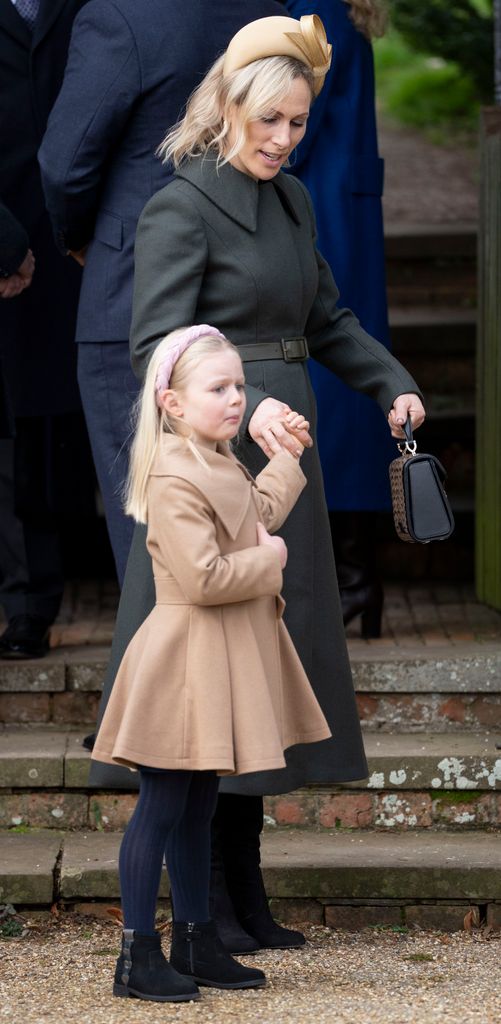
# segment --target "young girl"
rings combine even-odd
[[[140,399],[138,425],[133,447],[126,509],[138,522],[148,522],[148,545],[155,575],[156,605],[127,648],[96,741],[93,757],[103,762],[124,764],[141,771],[140,799],[122,841],[119,866],[125,931],[115,977],[114,994],[162,1001],[198,998],[197,983],[227,989],[265,984],[263,972],[242,966],[224,950],[208,911],[210,824],[217,800],[218,776],[284,768],[286,747],[329,738],[330,732],[283,623],[280,593],[287,552],[283,540],[268,533],[280,527],[306,484],[298,460],[303,447],[297,442],[296,458],[285,450],[273,456],[255,481],[232,455],[228,444],[237,433],[245,410],[244,375],[237,349],[215,328],[203,325],[168,334],[153,353]],[[164,959],[153,921],[164,854],[168,865],[175,916],[170,964]],[[291,434],[309,428],[303,417],[290,411],[283,420]]]

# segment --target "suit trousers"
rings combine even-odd
[[[0,602],[8,620],[22,614],[38,616],[51,623],[56,619],[61,602],[64,582],[59,527],[56,511],[55,488],[53,469],[54,443],[54,423],[52,417],[19,417],[15,422],[15,437],[0,442],[0,507],[1,519],[0,542]]]
[[[120,586],[123,582],[134,526],[133,520],[124,514],[122,502],[123,491],[128,469],[129,450],[132,437],[131,411],[140,386],[131,369],[128,341],[96,343],[81,343],[78,347],[78,381],[97,475],[101,491],[108,530]]]

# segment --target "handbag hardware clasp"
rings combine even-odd
[[[399,451],[402,455],[407,454],[414,456],[417,451],[417,444],[415,440],[410,442],[406,440],[405,442],[397,442],[397,446]]]

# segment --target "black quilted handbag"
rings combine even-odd
[[[391,462],[389,468],[393,514],[396,531],[401,540],[411,543],[428,543],[434,540],[446,540],[454,531],[454,519],[447,495],[444,488],[446,473],[439,460],[434,455],[417,453],[417,447],[413,435],[410,417],[404,427],[406,441],[398,444],[400,456]]]

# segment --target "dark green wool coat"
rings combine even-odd
[[[310,199],[300,181],[280,173],[269,182],[257,182],[227,164],[216,171],[215,161],[197,159],[183,166],[175,180],[151,199],[140,218],[136,244],[136,275],[131,349],[134,369],[142,377],[153,347],[167,332],[182,326],[205,322],[218,327],[237,345],[306,335],[311,355],[351,385],[374,397],[386,415],[399,394],[419,391],[414,381],[386,349],[367,334],[349,310],[336,308],[338,292],[329,268],[315,248],[315,227]],[[331,739],[287,750],[287,768],[222,780],[223,791],[258,794],[284,793],[307,783],[350,781],[366,777],[367,771],[349,666],[317,447],[303,453],[301,464],[309,483],[281,532],[290,550],[285,576],[286,623],[333,734]],[[136,529],[119,610],[104,702],[127,643],[151,609],[155,599],[150,560],[145,547],[145,529]],[[287,363],[279,359],[245,363],[248,408],[244,428],[258,403],[267,395],[280,399],[309,418],[315,430],[315,407],[306,362]],[[91,775],[94,785],[131,785],[131,775],[125,770],[95,763]],[[243,429],[237,454],[255,475],[267,460]],[[165,665],[165,686],[170,685]]]

